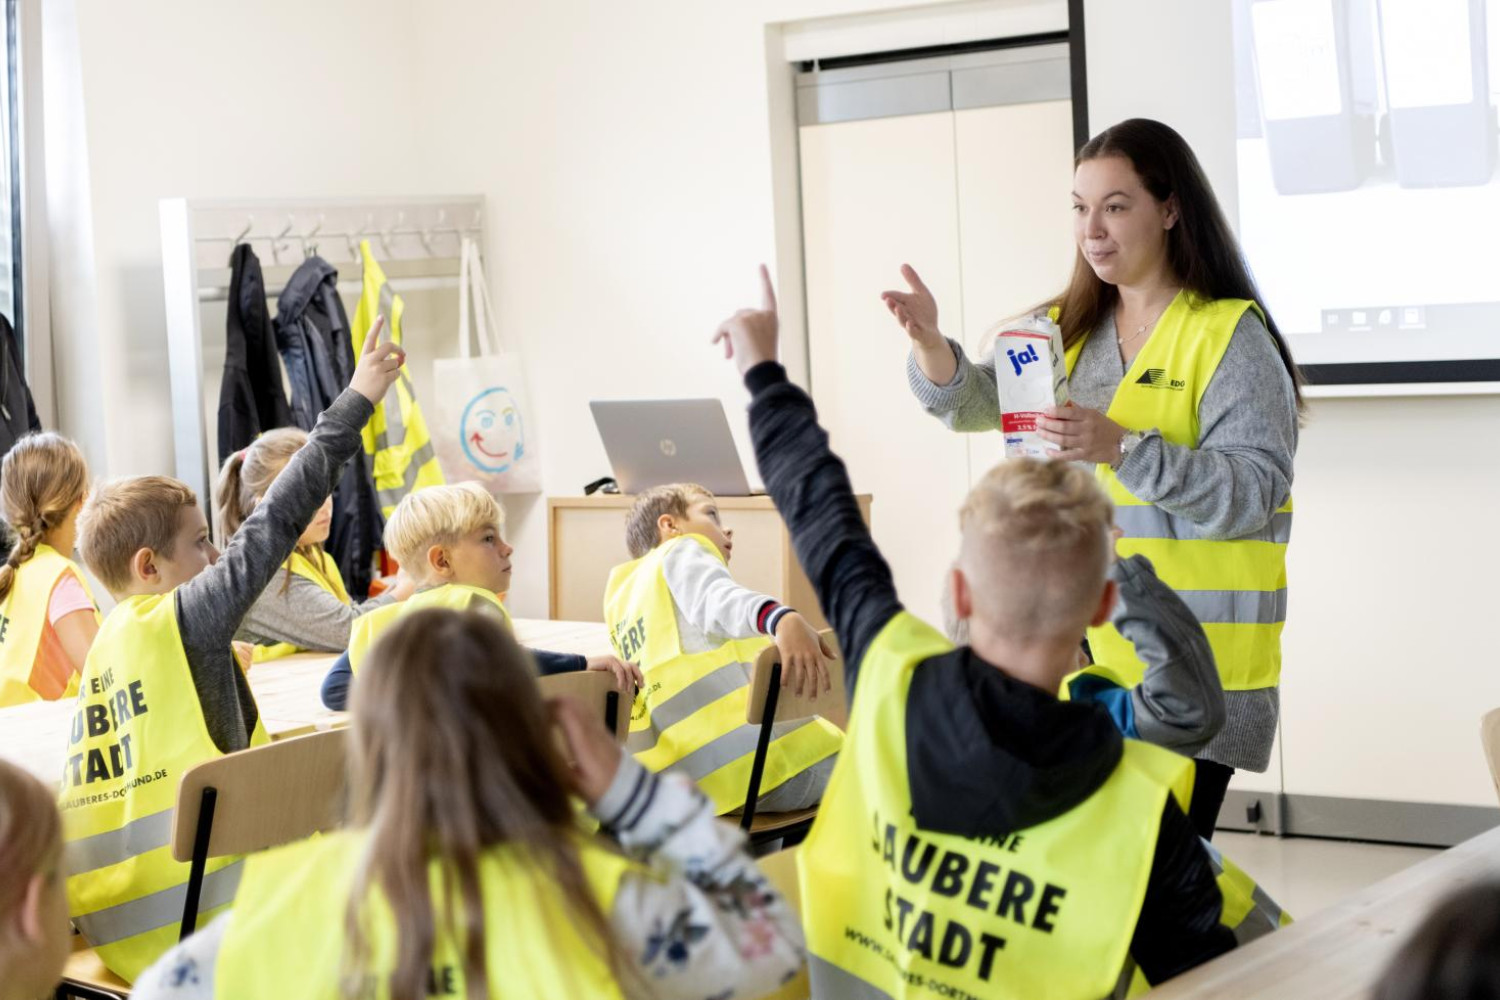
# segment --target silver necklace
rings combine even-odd
[[[1166,306],[1152,319],[1146,323],[1141,325],[1134,333],[1127,337],[1123,338],[1120,337],[1117,329],[1117,343],[1119,347],[1124,348],[1126,344],[1145,334],[1149,328],[1152,328],[1160,319],[1170,305]]]

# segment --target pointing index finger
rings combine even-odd
[[[777,308],[776,295],[766,265],[762,264],[760,270],[763,296],[762,307],[765,311],[775,312]]]
[[[362,354],[370,354],[374,352],[378,344],[380,336],[384,326],[385,318],[383,314],[378,314],[368,333],[362,350]]]

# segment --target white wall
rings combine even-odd
[[[781,43],[767,24],[897,5],[803,0],[758,4],[648,3],[493,4],[476,0],[452,0],[426,8],[416,54],[426,91],[447,104],[430,121],[427,185],[442,189],[482,191],[488,198],[491,272],[502,331],[519,340],[531,371],[547,489],[556,494],[573,493],[609,469],[586,403],[591,399],[698,395],[722,397],[747,462],[752,454],[744,430],[745,394],[736,373],[708,344],[717,323],[736,308],[756,302],[756,263],[779,263],[787,287],[800,269],[795,216],[786,219],[786,188],[778,205],[773,158],[778,156],[795,201],[795,172],[785,173],[790,106],[773,122],[768,71],[787,65],[766,55]],[[545,611],[546,526],[543,504],[507,502],[517,554],[516,609],[523,614]],[[872,342],[900,365],[900,347]]]
[[[1493,614],[1500,536],[1491,526],[1500,479],[1492,438],[1500,424],[1500,397],[1318,399],[1312,402],[1296,462],[1296,524],[1289,552],[1289,619],[1284,641],[1282,752],[1286,792],[1293,793],[1493,806],[1495,796],[1478,740],[1480,714],[1500,705],[1500,677],[1481,637]],[[1128,5],[1096,0],[1088,6],[1090,125],[1095,132],[1127,116],[1153,116],[1174,125],[1194,147],[1226,209],[1234,216],[1236,185],[1229,5],[1189,0],[1136,0]],[[1274,773],[1257,779],[1236,778],[1236,787],[1277,787]]]
[[[127,4],[104,0],[46,0],[45,49],[48,93],[46,114],[54,239],[53,299],[60,428],[81,438],[97,475],[171,472],[173,466],[158,211],[160,197],[274,197],[406,194],[418,189],[426,167],[412,134],[421,118],[413,64],[396,47],[417,25],[417,8],[404,0],[261,0],[248,4],[186,0],[148,0]]]

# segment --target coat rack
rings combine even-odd
[[[271,312],[291,272],[309,256],[319,255],[340,270],[339,293],[356,296],[361,289],[359,242],[366,240],[400,292],[458,287],[461,242],[466,237],[484,249],[484,199],[478,195],[433,198],[305,201],[236,201],[171,198],[160,201],[161,230],[176,476],[194,489],[207,514],[212,514],[211,486],[217,469],[216,438],[206,406],[206,381],[219,375],[204,369],[205,343],[223,343],[224,328],[204,329],[202,305],[229,300],[229,259],[235,245],[249,243],[261,260]]]

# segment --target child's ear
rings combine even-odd
[[[130,561],[130,568],[133,577],[141,582],[149,584],[155,583],[161,574],[157,565],[157,556],[151,548],[141,548],[135,552]]]
[[[434,544],[426,551],[426,561],[427,567],[431,574],[444,579],[451,577],[452,573],[451,566],[446,548],[442,545]]]
[[[46,938],[46,929],[44,925],[43,899],[47,886],[48,876],[38,871],[27,882],[18,915],[20,931],[24,939],[36,945],[42,945]]]
[[[949,570],[949,582],[952,605],[955,617],[959,621],[966,621],[973,615],[973,595],[968,581],[962,570],[956,565]]]
[[[674,516],[669,513],[665,513],[659,516],[657,523],[659,541],[662,541],[676,533],[677,527]]]
[[[1114,580],[1107,580],[1101,594],[1100,601],[1089,623],[1090,627],[1100,627],[1109,621],[1111,617],[1118,598],[1118,586]]]

